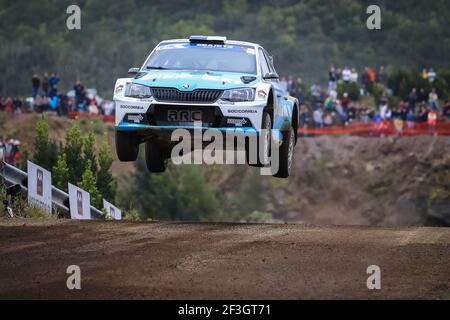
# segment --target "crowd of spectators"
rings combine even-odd
[[[10,164],[15,165],[20,161],[21,157],[20,144],[21,144],[19,140],[13,139],[9,139],[5,137],[0,137],[0,162],[4,161],[5,162]]]
[[[31,97],[25,99],[21,97],[8,98],[0,97],[0,111],[17,114],[25,113],[34,111],[39,113],[46,112],[53,112],[60,116],[67,116],[71,113],[88,113],[96,115],[114,115],[114,106],[112,102],[104,100],[99,97],[94,89],[88,89],[86,85],[79,81],[74,84],[73,90],[66,93],[60,92],[58,86],[60,82],[60,75],[57,73],[50,74],[46,73],[41,78],[38,74],[33,74],[31,80]]]
[[[441,118],[450,117],[450,102],[446,101],[441,107],[438,92],[434,88],[428,92],[424,89],[412,88],[410,93],[397,105],[391,105],[386,92],[379,100],[379,105],[375,108],[367,106],[354,99],[352,100],[348,92],[342,91],[338,94],[338,83],[348,84],[357,83],[360,96],[365,96],[371,94],[373,85],[378,83],[387,88],[387,76],[385,67],[381,65],[378,69],[366,66],[360,76],[355,67],[347,66],[341,68],[331,65],[328,71],[328,84],[324,88],[315,83],[307,90],[301,78],[285,77],[280,79],[280,83],[290,94],[298,99],[301,105],[300,116],[301,126],[306,127],[321,128],[334,125],[348,125],[354,122],[367,123],[372,122],[376,123],[384,120],[403,121],[410,127],[417,123],[427,122],[433,124]],[[0,111],[20,114],[29,110],[40,112],[52,111],[60,115],[67,115],[74,112],[108,116],[114,114],[114,104],[110,101],[105,101],[96,95],[95,90],[89,89],[82,81],[77,81],[69,93],[60,93],[58,87],[61,76],[57,73],[45,73],[42,78],[35,74],[31,78],[32,90],[32,97],[24,101],[21,97],[9,98],[0,98]],[[420,76],[432,85],[437,79],[437,73],[432,69],[422,69]]]
[[[415,123],[427,123],[433,127],[439,119],[450,118],[450,102],[446,101],[441,107],[438,94],[435,88],[429,91],[423,89],[412,88],[410,94],[397,105],[391,105],[386,88],[379,100],[379,105],[375,108],[364,105],[357,101],[351,100],[348,92],[338,92],[338,84],[341,80],[344,85],[358,82],[359,94],[365,96],[371,94],[373,86],[378,83],[383,85],[382,88],[387,87],[387,78],[385,66],[381,66],[376,70],[371,67],[365,67],[360,78],[356,68],[347,66],[341,69],[331,65],[328,72],[328,86],[324,88],[317,84],[313,84],[309,89],[311,98],[307,102],[303,92],[301,78],[294,81],[292,77],[280,79],[282,84],[291,95],[297,97],[301,105],[300,116],[301,125],[305,128],[311,127],[320,128],[336,125],[346,126],[353,122],[366,123],[380,123],[387,120],[395,122],[399,126],[404,123],[409,127],[413,127]],[[431,85],[437,80],[437,73],[432,69],[422,69],[421,78],[428,80]]]

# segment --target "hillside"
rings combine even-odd
[[[366,66],[394,66],[438,68],[449,67],[450,31],[447,20],[450,15],[450,7],[446,0],[380,0],[375,3],[382,8],[382,30],[370,31],[366,28],[367,7],[373,3],[367,0],[342,0],[338,1],[320,0],[227,0],[215,1],[193,0],[153,1],[133,0],[109,0],[106,7],[103,0],[77,0],[81,10],[81,30],[69,31],[66,26],[66,9],[73,2],[48,0],[40,1],[16,0],[0,0],[0,68],[2,75],[0,82],[0,96],[27,95],[31,93],[30,80],[33,73],[60,72],[62,77],[61,89],[67,91],[79,79],[100,90],[102,96],[110,98],[115,79],[126,74],[129,67],[141,65],[152,48],[161,40],[188,36],[194,34],[226,35],[230,38],[260,43],[273,54],[278,71],[282,75],[300,76],[311,85],[313,81],[326,80],[328,67],[331,62],[339,66],[352,65],[361,70]]]
[[[0,136],[7,138],[12,138],[20,140],[23,146],[26,145],[30,151],[30,154],[33,154],[36,134],[35,130],[37,121],[40,119],[41,115],[33,113],[33,114],[12,115],[0,112]],[[122,163],[118,161],[115,152],[114,136],[113,125],[106,124],[99,120],[92,120],[80,119],[80,126],[85,132],[91,127],[96,135],[96,149],[98,150],[103,139],[107,137],[111,146],[114,159],[112,170],[117,178],[127,180],[127,176],[133,169],[133,165],[129,163]],[[70,126],[71,120],[55,116],[48,116],[48,120],[50,128],[49,134],[51,138],[59,143],[64,141],[66,133]]]
[[[219,217],[212,217],[213,221],[239,221],[239,216],[254,211],[268,212],[276,219],[282,221],[323,224],[400,226],[422,225],[434,223],[436,216],[450,224],[450,138],[446,137],[418,136],[420,137],[390,138],[335,137],[326,137],[302,139],[296,148],[294,175],[288,180],[259,176],[258,169],[245,166],[201,166],[201,171],[206,183],[205,190],[214,190],[219,207],[227,210]],[[112,127],[99,122],[81,121],[82,129],[92,125],[97,135],[97,142],[100,142],[104,134],[108,136],[114,155],[113,172],[119,180],[119,190],[124,190],[134,183],[134,164],[118,162],[114,150],[114,137]],[[0,136],[14,137],[29,145],[33,145],[35,124],[39,115],[26,115],[15,117],[1,115],[0,120]],[[69,120],[54,117],[50,117],[51,136],[58,140],[63,138],[70,124]],[[149,194],[142,193],[133,195],[133,201],[144,203]],[[178,198],[178,194],[171,194],[167,201],[171,202]],[[182,167],[171,174],[178,174],[189,169]],[[140,172],[139,177],[147,177],[145,172]],[[141,209],[144,218],[146,209],[144,205]],[[163,179],[164,186],[169,182]],[[151,196],[158,198],[158,193]]]

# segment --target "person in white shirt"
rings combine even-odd
[[[436,91],[436,89],[432,89],[432,92],[430,92],[429,97],[429,105],[432,110],[437,110],[439,108],[439,104],[438,102],[439,100],[438,95]]]
[[[313,112],[313,118],[316,127],[321,128],[323,127],[323,112],[322,108],[319,108]]]
[[[355,68],[352,68],[350,75],[350,82],[358,82],[358,74]]]
[[[391,110],[390,110],[387,102],[385,101],[383,101],[380,107],[380,115],[381,119],[386,120],[386,119],[390,119],[392,114]]]
[[[342,80],[346,82],[349,82],[351,78],[351,71],[347,66],[343,69],[342,74]]]

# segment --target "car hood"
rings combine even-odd
[[[165,87],[176,88],[181,91],[192,91],[198,89],[218,89],[223,90],[237,88],[247,87],[253,84],[256,80],[250,83],[246,84],[241,80],[241,76],[254,76],[256,75],[229,72],[199,71],[181,71],[159,70],[153,70],[140,75],[139,75],[138,79],[133,79],[133,83],[140,84],[152,87]]]

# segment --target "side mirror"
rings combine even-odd
[[[274,72],[269,72],[271,73],[266,73],[263,77],[264,80],[268,80],[279,79],[279,78],[278,74]]]
[[[136,75],[138,72],[139,74],[140,68],[133,67],[135,68],[130,68],[128,71],[129,74]]]

